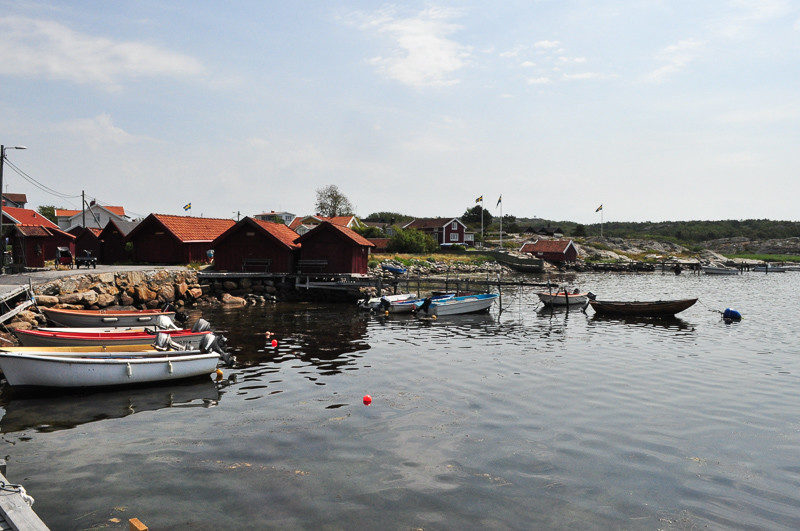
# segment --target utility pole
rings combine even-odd
[[[3,145],[0,145],[0,249],[0,274],[4,273],[5,260],[5,256],[7,245],[3,230],[3,214],[2,209],[4,202],[2,195],[3,185],[3,169],[6,155],[5,154],[6,149],[27,149],[23,146],[12,146],[7,148]]]
[[[85,214],[85,191],[82,190],[82,224],[84,228],[86,227]]]

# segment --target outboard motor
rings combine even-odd
[[[424,300],[423,302],[418,309],[423,311],[427,314],[432,303],[432,299],[433,298],[429,297],[425,299]]]
[[[172,320],[168,316],[164,315],[160,315],[156,317],[155,324],[156,329],[168,330],[169,329],[176,329],[178,328]]]
[[[223,336],[217,336],[212,333],[204,336],[200,342],[200,350],[204,353],[209,353],[214,352],[220,355],[226,365],[231,366],[235,361],[235,357],[229,354],[225,348],[227,341]]]
[[[178,350],[185,350],[185,347],[173,341],[169,334],[163,332],[159,332],[156,336],[156,338],[153,344],[154,348],[159,351]]]
[[[388,311],[391,306],[391,303],[385,297],[381,297],[381,299],[378,306],[382,311]]]
[[[596,300],[596,295],[591,292],[587,292],[587,298],[590,300]]]
[[[211,326],[209,322],[201,318],[196,321],[191,330],[192,332],[197,333],[203,332],[211,330]]]

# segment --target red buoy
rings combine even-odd
[[[370,395],[364,395],[363,400],[364,405],[370,405],[372,401],[372,399]]]
[[[277,340],[273,339],[271,342],[271,346],[273,347],[277,347],[278,343]]]

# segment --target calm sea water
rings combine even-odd
[[[280,304],[273,307],[209,312],[203,315],[230,338],[241,365],[224,371],[227,379],[113,392],[33,398],[2,390],[0,427],[10,480],[23,482],[36,501],[34,508],[51,527],[59,529],[118,526],[110,520],[137,517],[153,528],[442,528],[733,527],[800,528],[800,345],[797,340],[800,273],[728,277],[582,274],[575,283],[605,299],[649,299],[699,296],[700,302],[670,322],[594,319],[592,310],[554,313],[537,311],[533,289],[503,291],[504,312],[427,321],[369,316],[342,304]],[[741,323],[724,324],[716,312],[727,307],[738,309],[745,317]],[[267,346],[266,329],[277,334],[278,348]],[[365,393],[374,399],[370,407],[361,404]]]

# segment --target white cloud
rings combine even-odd
[[[537,49],[550,49],[559,47],[561,43],[557,41],[542,40],[535,43],[534,46]]]
[[[550,78],[546,77],[539,77],[535,78],[531,78],[527,79],[527,83],[530,85],[536,85],[549,84],[553,81]]]
[[[535,63],[531,61],[524,61],[519,65],[525,68],[530,68],[536,66],[536,63]]]
[[[667,64],[665,64],[651,72],[648,76],[649,80],[655,82],[662,82],[672,75],[684,69],[690,63],[696,59],[705,44],[704,42],[693,39],[686,39],[674,44],[666,47],[657,54],[657,59]]]
[[[571,80],[601,79],[609,77],[608,75],[597,72],[582,72],[580,73],[568,74],[564,74],[564,79]]]
[[[204,71],[203,65],[192,57],[140,42],[118,41],[77,32],[57,22],[14,16],[0,17],[0,75],[19,76],[65,80],[81,84],[96,84],[108,89],[117,89],[123,79],[147,76],[166,76],[180,77],[201,75]]]
[[[573,63],[578,64],[587,62],[585,57],[571,57],[561,56],[557,58],[559,59],[558,60],[563,63]]]
[[[87,146],[92,149],[106,149],[111,145],[119,146],[152,139],[145,136],[137,136],[131,134],[114,124],[112,118],[109,114],[101,114],[95,117],[72,120],[55,125],[52,129],[56,132],[65,133],[74,141]]]
[[[423,11],[414,16],[402,18],[396,15],[393,10],[386,10],[370,15],[357,15],[361,20],[360,28],[388,36],[394,41],[395,47],[391,54],[378,56],[370,59],[369,63],[375,66],[386,76],[402,83],[418,88],[433,86],[447,86],[460,82],[455,73],[466,66],[471,56],[471,47],[459,43],[450,37],[461,28],[450,21],[458,16],[457,12],[451,10],[431,8]]]

